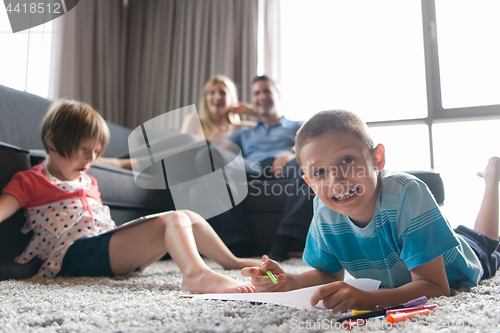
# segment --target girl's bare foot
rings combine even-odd
[[[246,284],[208,269],[209,270],[203,270],[189,276],[183,276],[183,281],[181,287],[182,290],[203,293],[252,293],[256,291],[252,284]]]
[[[500,181],[500,158],[495,156],[496,157],[491,157],[486,168],[483,172],[478,172],[477,175],[485,179],[486,183],[494,183],[498,184]]]

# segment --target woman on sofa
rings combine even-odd
[[[238,102],[237,91],[234,82],[224,75],[215,75],[206,83],[203,89],[203,95],[200,101],[200,117],[193,113],[187,115],[182,123],[181,133],[190,133],[194,135],[197,140],[209,140],[218,143],[225,141],[234,131],[244,126],[252,127],[256,125],[256,121],[242,121],[240,117],[241,114],[253,115],[254,113],[252,106],[242,102]],[[201,122],[201,129],[199,125]]]
[[[238,101],[236,86],[233,81],[226,76],[222,75],[215,75],[204,85],[202,98],[200,100],[200,117],[194,113],[188,114],[184,119],[181,129],[181,133],[188,133],[193,134],[196,140],[209,140],[218,144],[224,141],[235,131],[244,126],[251,127],[256,125],[256,121],[242,121],[240,115],[254,116],[254,111],[251,105]],[[134,160],[114,158],[98,157],[97,162],[128,169],[132,169],[132,164]]]

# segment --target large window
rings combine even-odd
[[[481,201],[484,182],[474,174],[484,169],[489,156],[500,155],[498,146],[500,122],[500,113],[500,0],[471,1],[455,0],[387,0],[381,1],[359,0],[311,0],[306,3],[296,0],[281,1],[282,63],[282,93],[285,115],[293,119],[306,120],[320,110],[338,108],[354,111],[367,121],[375,141],[385,143],[387,158],[386,167],[391,170],[435,170],[441,174],[445,184],[446,200],[443,209],[453,225],[463,224],[472,227]]]
[[[437,170],[441,172],[446,191],[446,198],[443,210],[452,225],[463,224],[472,228],[481,202],[484,189],[484,180],[475,175],[477,171],[483,171],[487,164],[489,157],[495,155],[500,157],[500,130],[500,119],[495,120],[489,120],[441,123],[433,125],[435,165]]]
[[[391,120],[405,118],[424,118],[427,112],[427,105],[421,10],[420,0],[350,1],[314,0],[306,4],[299,0],[287,0],[281,2],[282,10],[282,70],[283,104],[288,116],[294,119],[303,119],[321,110],[339,108],[351,110],[359,114],[366,121]]]
[[[49,95],[52,43],[54,33],[53,28],[53,21],[22,31],[13,34],[4,4],[0,4],[0,45],[2,45],[2,52],[0,52],[0,84],[15,89],[25,91],[47,98]]]
[[[436,4],[437,35],[441,84],[442,104],[443,108],[456,108],[487,105],[500,104],[500,1],[479,1],[475,2],[450,0],[438,0]]]

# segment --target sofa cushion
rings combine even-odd
[[[168,190],[152,190],[144,189],[136,185],[133,174],[131,170],[115,167],[100,163],[96,163],[89,169],[88,174],[93,176],[97,180],[103,204],[110,206],[111,215],[116,224],[118,225],[141,216],[175,209],[172,197]],[[44,150],[30,150],[30,159],[31,165],[39,164],[45,160],[46,154]]]
[[[16,90],[0,85],[0,111],[2,118],[0,125],[0,141],[27,149],[44,149],[40,136],[40,131],[41,123],[51,104],[51,101],[29,93]],[[110,132],[112,138],[104,155],[106,157],[118,157],[120,158],[128,156],[128,137],[131,132],[131,129],[107,121]]]
[[[128,138],[132,130],[126,127],[106,121],[110,131],[110,136],[111,138],[107,148],[103,156],[106,157],[111,157],[124,158],[129,156]]]
[[[130,220],[146,215],[176,209],[172,197],[169,190],[156,190],[144,189],[138,186],[135,182],[133,174],[130,170],[112,170],[117,169],[100,163],[96,163],[89,169],[88,174],[96,178],[98,182],[103,204],[110,206],[111,215],[116,224],[119,225]]]
[[[0,111],[2,118],[0,125],[0,141],[8,143],[20,147],[28,149],[44,149],[40,137],[40,130],[41,122],[51,102],[49,100],[24,92],[19,91],[0,85]]]

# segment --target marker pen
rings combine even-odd
[[[356,315],[343,317],[338,319],[338,321],[350,320],[365,319],[385,315],[387,310],[399,309],[412,307],[421,305],[427,303],[427,298],[424,296],[413,300],[406,303],[397,304],[392,306],[382,308],[365,313],[360,314]]]
[[[397,323],[405,320],[413,316],[418,315],[427,315],[430,313],[429,309],[421,309],[423,310],[418,310],[410,312],[408,312],[394,313],[387,316],[387,322],[393,323]]]
[[[397,313],[409,312],[418,310],[427,309],[431,310],[437,307],[437,304],[433,304],[431,305],[422,305],[414,307],[398,309],[391,310],[387,310],[386,313],[387,315]]]
[[[278,283],[278,282],[275,277],[270,270],[267,270],[266,273],[273,283],[277,285]],[[262,262],[261,261],[260,266],[263,266],[264,264],[264,262]]]

